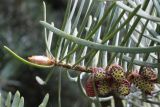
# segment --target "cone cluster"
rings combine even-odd
[[[124,96],[129,94],[130,88],[130,84],[125,76],[125,73],[121,66],[114,64],[112,64],[112,65],[106,68],[107,69],[99,68],[92,68],[92,73],[88,79],[86,83],[85,87],[87,94],[87,95],[92,97],[95,96],[93,85],[93,81],[94,82],[96,87],[95,87],[97,92],[99,96],[105,96],[110,93],[113,92],[118,93],[116,94],[122,95]]]
[[[149,67],[144,67],[142,71],[141,72],[135,71],[133,72],[128,76],[128,80],[136,86],[142,91],[146,93],[147,94],[151,94],[151,93],[154,89],[154,84],[155,82],[156,84],[157,76],[153,70],[154,69],[152,69]]]
[[[95,96],[94,85],[95,84],[96,91],[99,97],[100,96],[105,96],[109,94],[110,93],[115,93],[121,96],[125,96],[129,94],[130,92],[131,84],[134,84],[138,88],[140,89],[147,94],[151,94],[151,90],[152,92],[154,89],[154,84],[157,77],[153,70],[152,69],[148,67],[144,67],[141,73],[137,71],[134,71],[127,75],[124,71],[122,67],[116,64],[113,64],[111,65],[105,69],[98,67],[92,68],[92,72],[87,81],[85,85],[85,89],[88,96],[93,97]]]

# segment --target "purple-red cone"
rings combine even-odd
[[[87,81],[85,85],[86,94],[91,97],[94,97],[95,95],[94,89],[93,86],[93,81],[92,76],[90,76]]]
[[[130,92],[130,86],[131,86],[129,82],[127,81],[129,80],[123,80],[123,82],[121,84],[118,88],[118,90],[117,90],[119,95],[125,96],[129,94]]]
[[[122,68],[121,66],[114,64],[112,65],[105,70],[102,68],[92,68],[92,73],[88,79],[86,84],[85,87],[87,95],[91,97],[95,96],[94,90],[93,87],[93,78],[94,78],[97,94],[100,96],[104,96],[112,92],[114,92],[120,95],[123,95],[124,96],[129,94],[130,90],[130,83],[125,77],[125,73]]]
[[[142,71],[141,70],[140,74],[143,78],[151,81],[155,81],[157,78],[157,76],[153,70],[154,69],[152,69],[149,67],[144,67]]]
[[[103,80],[104,79],[105,81],[106,76],[106,72],[103,68],[97,67],[93,68],[92,69],[92,73],[94,74],[91,74],[95,76],[94,77],[95,81]]]
[[[113,64],[108,67],[106,69],[107,74],[112,76],[113,80],[114,79],[116,80],[114,81],[121,82],[125,79],[126,79],[125,77],[125,73],[123,69],[120,65],[116,64]]]
[[[128,77],[129,81],[130,81],[140,89],[141,89],[141,91],[145,92],[147,94],[151,94],[151,93],[154,89],[154,83],[149,80],[150,79],[145,78],[141,75],[140,75],[138,71],[133,71]]]

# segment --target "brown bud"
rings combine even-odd
[[[51,59],[45,56],[37,55],[39,56],[36,55],[34,56],[28,57],[28,60],[33,63],[41,65],[54,65],[56,61],[55,61],[54,57],[53,59]]]

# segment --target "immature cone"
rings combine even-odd
[[[95,95],[94,89],[93,86],[93,81],[92,76],[90,76],[87,81],[85,85],[86,94],[91,97],[94,97]]]
[[[97,89],[98,95],[104,96],[111,92],[111,88],[108,83],[108,81],[104,81],[106,80],[102,81],[99,81],[97,85]]]
[[[151,81],[155,81],[157,78],[157,76],[153,70],[154,69],[152,69],[149,67],[144,67],[142,71],[141,73],[140,71],[140,75],[144,78]]]
[[[152,81],[151,83],[151,81],[146,79],[141,76],[143,75],[141,75],[136,71],[132,72],[128,77],[128,78],[131,82],[132,80],[133,85],[134,84],[140,89],[147,94],[151,94],[151,91],[155,90],[154,89],[154,85]]]
[[[105,80],[106,76],[106,72],[103,68],[97,67],[93,68],[92,67],[92,71],[94,76],[95,81],[104,80]]]
[[[112,90],[110,90],[114,93],[118,93],[118,88],[120,87],[120,83],[114,82],[116,83],[112,83],[110,87],[111,87]]]
[[[100,96],[104,96],[108,94],[110,91],[111,93],[111,88],[109,84],[109,81],[103,79],[101,80],[95,80],[93,79],[94,75],[92,73],[91,75],[88,79],[86,83],[85,88],[87,95],[91,97],[94,97],[95,95],[93,84],[93,80],[95,83],[95,85],[96,91],[99,97]]]
[[[127,81],[129,80],[124,80],[118,88],[118,94],[124,96],[128,95],[130,92],[130,86],[131,86],[129,82]]]
[[[154,84],[153,83],[149,81],[144,79],[140,76],[141,77],[138,77],[134,78],[133,82],[137,87],[143,91],[148,94],[151,94],[151,91],[155,90],[154,89]]]
[[[108,67],[106,69],[107,74],[112,76],[117,82],[120,82],[124,80],[125,78],[125,73],[122,67],[116,64],[113,64]]]

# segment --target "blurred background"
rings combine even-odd
[[[14,58],[3,49],[3,45],[6,45],[19,55],[25,58],[32,55],[41,55],[45,54],[45,45],[43,33],[43,27],[39,23],[40,20],[43,20],[43,7],[42,0],[0,0],[0,58],[0,90],[4,97],[6,92],[11,91],[13,94],[17,90],[19,90],[21,94],[25,99],[25,107],[38,107],[46,93],[50,93],[50,99],[48,107],[56,107],[58,106],[57,102],[58,98],[58,71],[53,69],[53,74],[51,80],[49,80],[48,84],[43,86],[39,85],[35,79],[35,76],[39,76],[44,79],[47,75],[50,70],[40,69],[35,68],[24,64]],[[74,107],[72,106],[80,107],[84,106],[87,107],[87,103],[83,97],[82,97],[76,84],[73,83],[68,80],[62,72],[62,107]],[[56,27],[60,27],[62,23],[63,18],[67,3],[67,0],[45,0],[47,7],[47,21],[49,22],[54,21]]]

